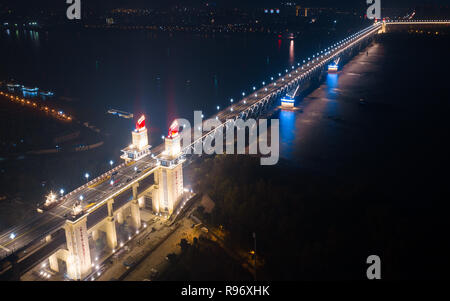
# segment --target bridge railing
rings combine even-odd
[[[245,108],[235,113],[232,118],[228,119],[212,130],[207,132],[200,137],[196,139],[188,145],[183,147],[181,153],[186,154],[191,150],[195,150],[196,145],[197,145],[207,138],[214,135],[217,131],[221,130],[226,126],[232,123],[240,116],[244,113],[252,111],[269,100],[273,97],[278,95],[284,91],[293,84],[303,79],[318,68],[323,66],[340,55],[344,51],[353,46],[362,39],[363,39],[377,32],[381,26],[381,22],[379,22],[366,28],[351,36],[342,43],[338,43],[339,47],[334,47],[329,51],[327,55],[324,54],[319,57],[324,59],[318,64],[304,71],[305,64],[287,74],[290,78],[293,73],[294,75],[293,79],[280,86],[276,85],[275,90],[272,85],[276,83],[276,79],[274,82],[264,86],[254,93],[257,94],[267,92],[269,88],[271,92],[259,100],[253,103],[249,103]],[[241,99],[238,103],[242,105],[246,100],[250,100],[248,96]],[[230,106],[216,115],[229,111],[232,106]],[[300,71],[301,75],[295,76]]]

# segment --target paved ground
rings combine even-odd
[[[126,281],[141,281],[145,279],[151,280],[152,269],[158,271],[159,274],[167,267],[168,263],[166,256],[171,253],[180,254],[182,249],[179,246],[180,240],[183,238],[187,239],[189,243],[192,243],[194,237],[199,237],[199,231],[191,228],[193,222],[188,218],[186,217],[179,221],[179,225],[175,231],[157,248],[142,262],[128,276],[123,279]]]

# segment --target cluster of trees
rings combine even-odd
[[[256,231],[257,241],[257,254],[264,259],[264,265],[258,273],[258,278],[271,280],[332,279],[365,279],[367,266],[366,258],[373,254],[380,256],[384,264],[384,272],[392,278],[414,277],[408,273],[413,250],[424,256],[428,254],[422,244],[428,242],[441,243],[432,237],[433,228],[438,227],[439,219],[431,223],[418,220],[421,211],[406,211],[393,205],[395,201],[375,189],[376,185],[366,179],[356,179],[348,180],[311,174],[288,162],[281,161],[277,166],[259,166],[259,159],[246,156],[215,156],[204,160],[194,172],[198,181],[196,189],[209,194],[216,204],[212,214],[202,214],[208,222],[218,227],[222,225],[229,234],[226,243],[237,250],[252,250],[254,243],[252,233]],[[424,272],[431,267],[422,266]]]
[[[167,256],[170,264],[160,277],[159,280],[176,281],[222,281],[245,280],[251,280],[252,276],[238,263],[231,259],[219,245],[201,235],[198,240],[196,237],[191,245],[185,238],[180,240],[181,255],[176,255],[172,253]]]

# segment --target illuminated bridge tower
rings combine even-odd
[[[132,144],[126,148],[122,150],[123,154],[121,157],[123,159],[127,162],[134,160],[136,161],[150,154],[150,150],[151,146],[148,143],[148,132],[145,125],[145,117],[143,114],[136,123],[136,127],[134,131],[132,131]]]
[[[296,86],[296,87],[291,89],[286,95],[286,96],[281,99],[281,104],[282,108],[289,109],[295,108],[294,107],[295,101],[295,97],[298,95],[300,87],[300,84]]]
[[[333,72],[337,72],[339,69],[340,57],[336,58],[333,62],[328,65],[328,72],[333,73]]]
[[[92,267],[86,220],[87,222],[87,215],[85,215],[75,221],[67,220],[64,228],[65,229],[68,252],[67,261],[67,275],[73,280],[81,280],[91,272]]]
[[[155,181],[159,188],[155,192],[155,196],[153,200],[153,211],[159,213],[165,213],[170,215],[174,210],[181,199],[183,195],[183,175],[182,164],[184,161],[184,157],[181,152],[181,139],[178,130],[179,126],[176,120],[170,127],[168,136],[165,139],[165,150],[158,158],[161,167],[155,172]]]

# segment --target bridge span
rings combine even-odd
[[[385,27],[394,22],[376,22],[370,26],[318,52],[284,72],[259,88],[253,87],[253,91],[245,96],[239,101],[220,111],[212,117],[220,121],[221,125],[210,131],[202,133],[201,137],[181,147],[180,136],[170,132],[161,145],[150,148],[145,123],[138,124],[132,134],[133,143],[124,150],[124,163],[58,199],[56,206],[33,217],[26,223],[14,227],[0,234],[0,275],[7,279],[16,279],[45,258],[49,259],[50,268],[55,271],[59,270],[58,260],[66,263],[68,276],[75,280],[83,279],[92,272],[92,262],[89,240],[96,241],[100,235],[105,235],[108,248],[112,254],[120,248],[115,227],[129,220],[131,229],[137,232],[143,227],[139,209],[144,207],[147,199],[151,200],[153,211],[158,214],[170,215],[190,196],[190,192],[184,189],[182,166],[186,154],[216,132],[234,124],[237,119],[257,118],[266,110],[287,93],[296,93],[309,82],[322,76],[327,70],[328,64],[346,57],[351,57],[369,43],[375,35],[384,32]],[[85,209],[74,215],[74,209],[81,207]]]

